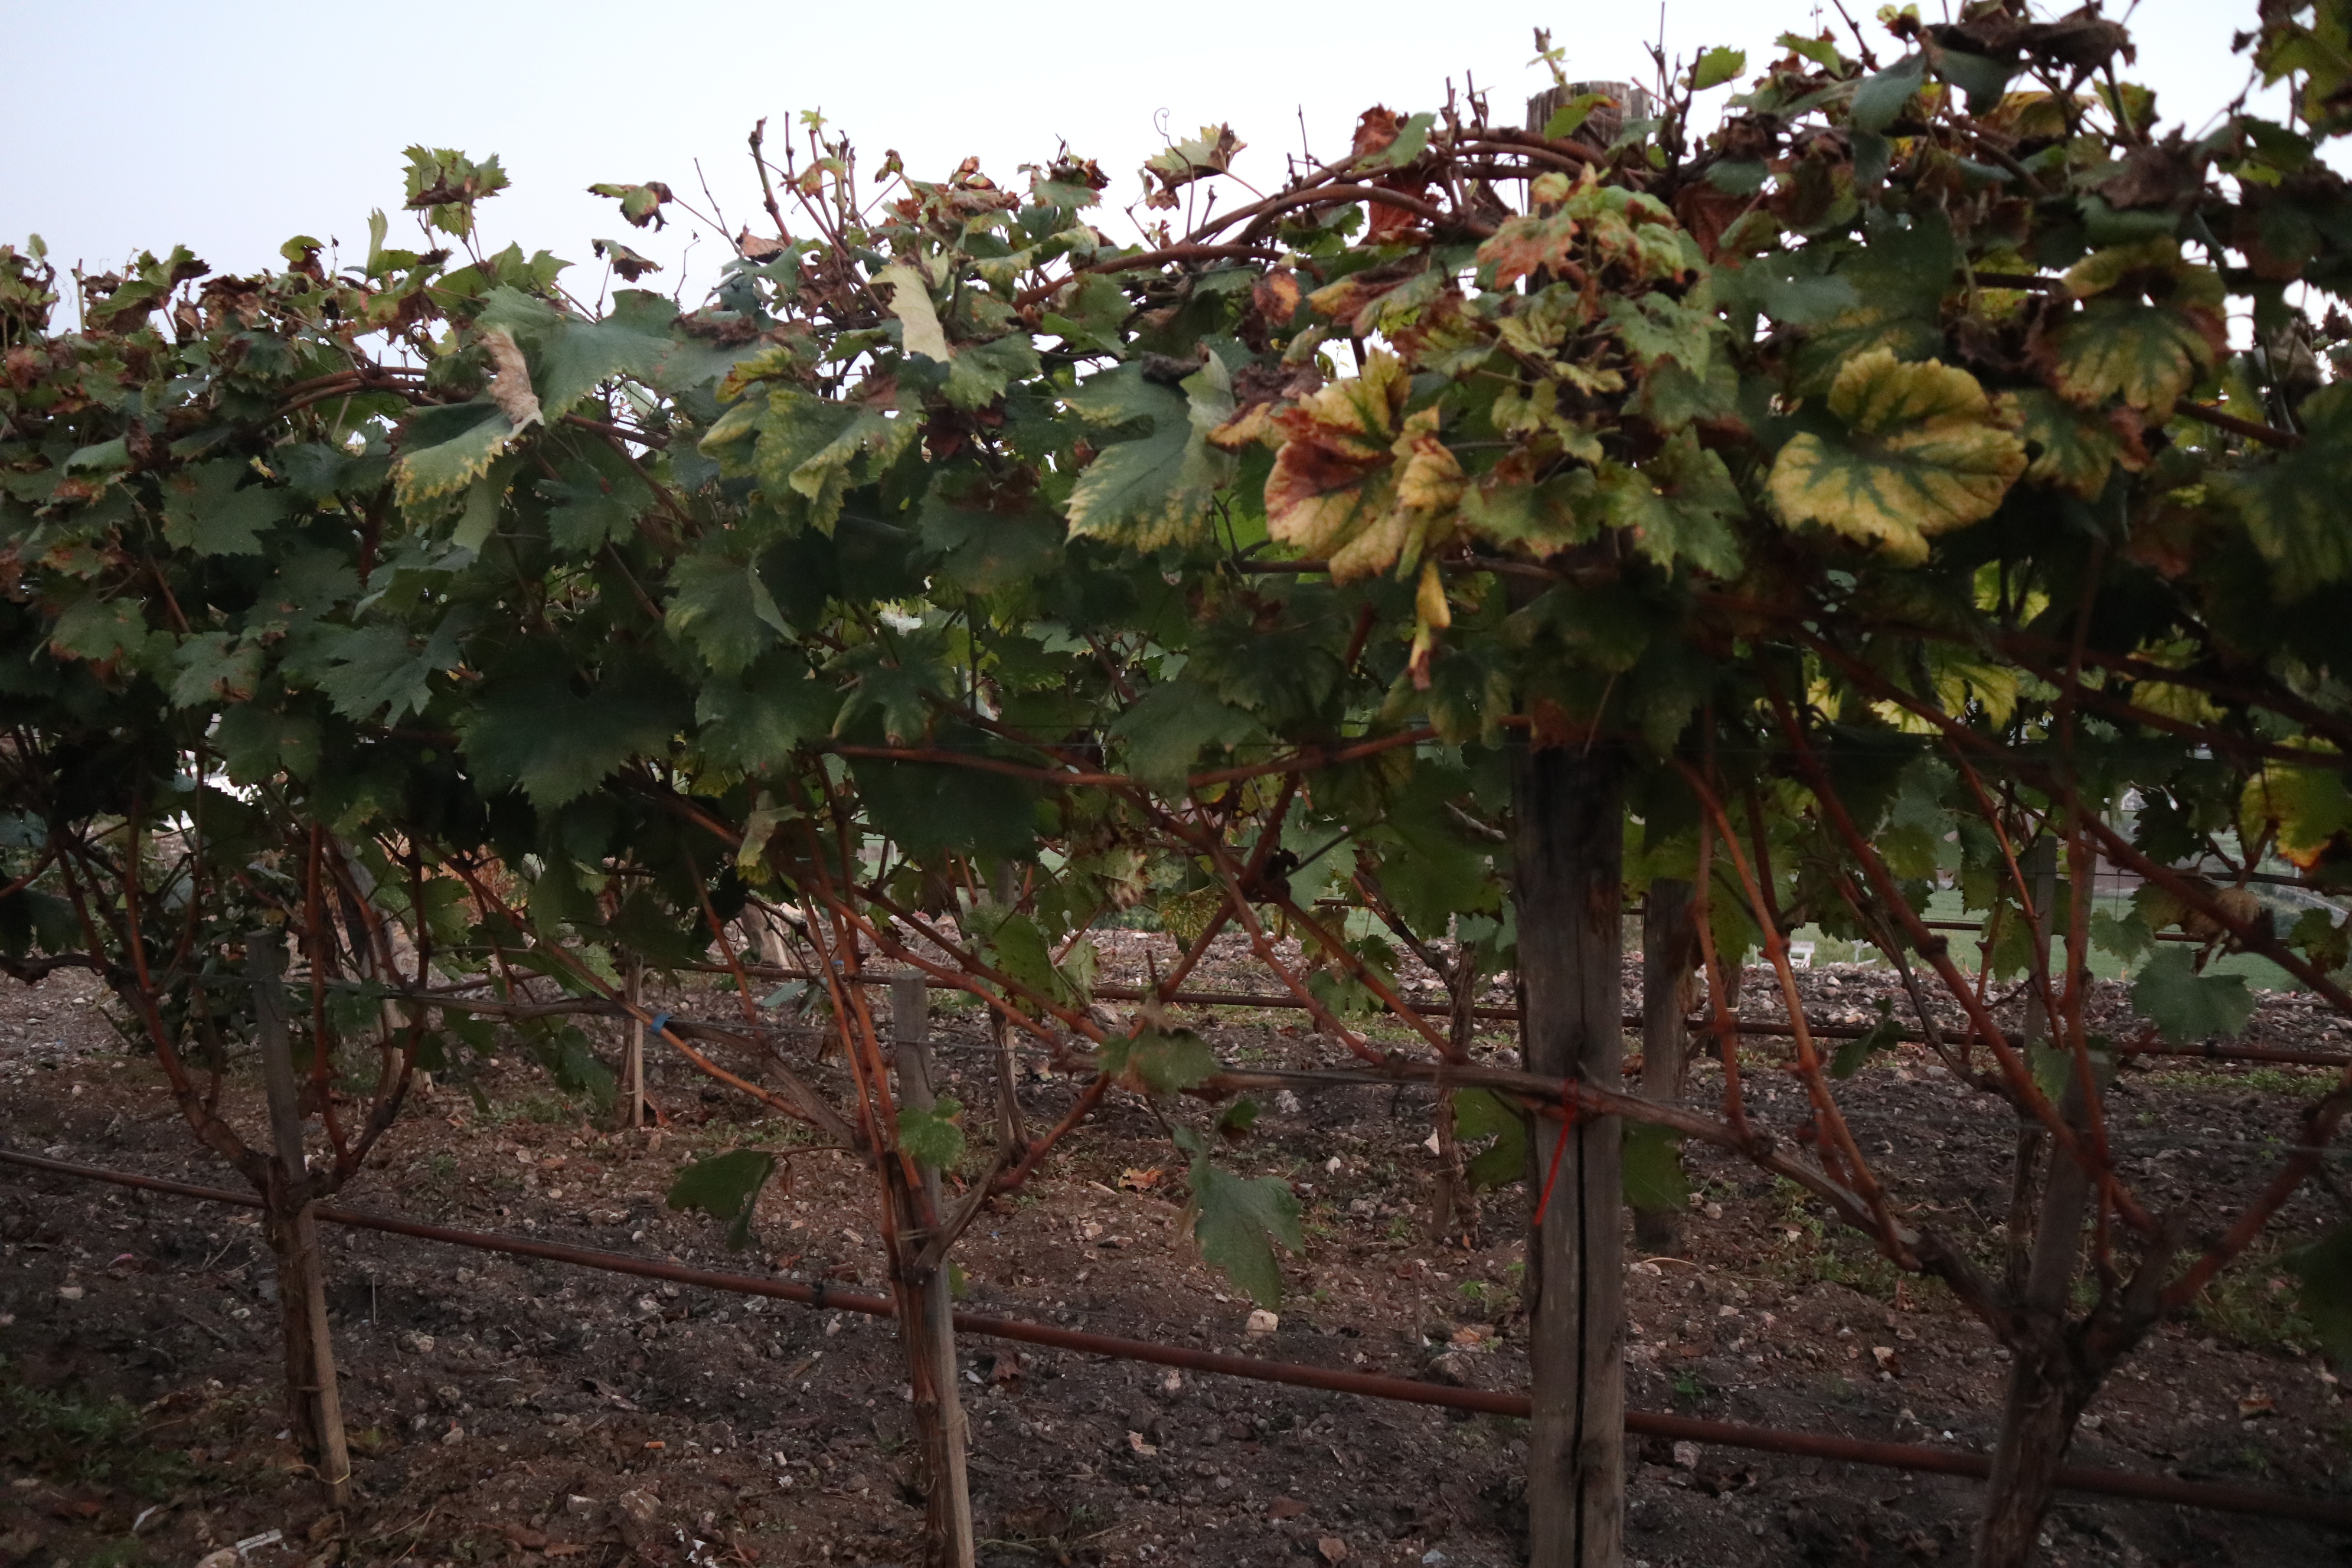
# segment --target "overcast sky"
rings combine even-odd
[[[1123,240],[1141,157],[1208,121],[1228,121],[1251,146],[1239,169],[1262,184],[1306,136],[1319,157],[1342,149],[1356,114],[1375,101],[1405,110],[1433,107],[1451,80],[1488,88],[1500,118],[1549,79],[1530,63],[1532,28],[1553,27],[1578,77],[1648,77],[1644,46],[1661,31],[1655,0],[1542,5],[1175,5],[998,0],[993,4],[640,3],[411,0],[376,5],[120,1],[105,5],[0,0],[10,50],[8,156],[0,169],[0,240],[40,232],[61,264],[113,268],[140,249],[185,243],[219,270],[251,270],[275,262],[278,244],[303,231],[363,250],[370,208],[394,213],[394,244],[414,221],[401,213],[403,148],[414,142],[500,156],[515,185],[482,210],[485,235],[584,264],[568,281],[592,293],[590,239],[614,236],[677,270],[698,225],[639,236],[583,188],[592,182],[664,180],[701,206],[696,158],[731,225],[758,210],[743,139],[760,115],[781,134],[803,110],[820,109],[872,158],[895,146],[916,176],[940,178],[970,153],[1003,184],[1065,142],[1115,176],[1101,225]],[[2253,21],[2252,0],[2143,0],[2131,22],[2141,42],[2137,79],[2158,90],[2160,118],[2201,126],[2248,79],[2230,37]],[[1759,67],[1777,32],[1819,26],[1811,0],[1671,0],[1663,26],[1671,52],[1735,44]],[[686,274],[708,281],[722,246],[704,232]],[[1877,25],[1865,22],[1874,46],[1895,52]]]

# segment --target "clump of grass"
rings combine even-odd
[[[163,1498],[191,1468],[183,1454],[158,1448],[145,1441],[141,1412],[121,1397],[98,1397],[32,1388],[4,1362],[0,1362],[0,1457],[48,1476],[94,1487],[120,1485],[150,1500]]]
[[[2317,1342],[2315,1328],[2300,1310],[2297,1291],[2275,1248],[2246,1256],[2214,1279],[2191,1304],[2191,1319],[2215,1338],[2242,1348],[2258,1351],[2282,1350],[2294,1354]]]
[[[1791,1291],[1817,1283],[1843,1286],[1884,1302],[1894,1303],[1905,1276],[1896,1267],[1852,1229],[1823,1219],[1810,1208],[1804,1190],[1783,1178],[1776,1178],[1775,1191],[1782,1205],[1777,1223],[1782,1229],[1798,1232],[1775,1247],[1766,1265],[1768,1272]]]

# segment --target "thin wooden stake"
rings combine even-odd
[[[644,1019],[635,1014],[642,998],[643,960],[632,955],[628,958],[625,981],[626,1000],[633,1011],[625,1055],[623,1086],[625,1107],[624,1125],[632,1128],[642,1127],[646,1102],[644,1054],[646,1036]]]
[[[266,1198],[268,1236],[276,1258],[289,1414],[304,1453],[333,1504],[341,1506],[349,1500],[351,1468],[324,1290],[324,1262],[317,1230],[304,1143],[302,1117],[280,983],[286,968],[282,933],[272,928],[254,931],[247,940],[247,967],[256,1002],[256,1039],[260,1057],[276,1157]]]
[[[968,1430],[958,1391],[950,1270],[943,1259],[926,1277],[907,1279],[900,1295],[919,1434],[924,1452],[929,1523],[937,1561],[947,1568],[972,1568],[977,1552],[968,1477]],[[928,985],[922,974],[903,973],[892,978],[892,1026],[901,1108],[929,1112],[936,1104],[928,1042]],[[919,1256],[943,1211],[940,1173],[927,1165],[920,1173],[920,1215],[908,1215],[900,1227],[902,1246],[908,1258]]]

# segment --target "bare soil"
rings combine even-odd
[[[359,1498],[331,1516],[284,1442],[271,1265],[251,1213],[0,1168],[0,1568],[184,1568],[243,1542],[246,1568],[370,1565],[908,1563],[919,1523],[903,1374],[888,1322],[331,1227],[331,1304]],[[976,1507],[988,1563],[1506,1565],[1522,1561],[1521,1423],[972,1341],[963,1348]],[[1517,1272],[1526,1200],[1514,1188],[1444,1239],[1424,1234],[1433,1180],[1428,1094],[1360,1090],[1271,1103],[1232,1163],[1288,1179],[1307,1206],[1307,1253],[1291,1260],[1278,1328],[1253,1337],[1245,1300],[1179,1238],[1184,1164],[1151,1107],[1120,1096],[958,1249],[967,1306],[1109,1332],[1479,1386],[1525,1385]],[[1629,1396],[1635,1406],[1902,1441],[1988,1445],[2000,1402],[2003,1354],[1939,1286],[1905,1279],[1784,1183],[1696,1148],[1684,1253],[1633,1266]],[[512,1053],[422,1093],[341,1205],[730,1269],[881,1287],[871,1190],[847,1159],[810,1150],[759,1205],[756,1251],[728,1253],[717,1226],[662,1201],[682,1162],[735,1146],[793,1147],[790,1131],[672,1059],[653,1071],[667,1128],[616,1132]],[[2098,1400],[2074,1450],[2076,1461],[2315,1493],[2352,1494],[2352,1413],[2294,1312],[2279,1254],[2346,1217],[2336,1198],[2311,1188],[2191,1315],[2157,1333]],[[1975,1483],[1650,1441],[1631,1454],[1629,1558],[1650,1568],[1965,1562]],[[226,1187],[236,1179],[190,1139],[147,1059],[126,1052],[87,980],[0,989],[0,1136],[10,1148]],[[2113,1103],[2114,1135],[2147,1196],[2217,1222],[2272,1169],[2326,1071],[2194,1063],[2127,1068]],[[1857,1131],[1915,1215],[1995,1247],[2016,1129],[2009,1111],[1909,1046],[1880,1057],[1846,1088]],[[2352,1560],[2346,1539],[2289,1521],[2065,1496],[2050,1521],[2052,1564],[2336,1564]],[[1292,1013],[1187,1012],[1228,1060],[1329,1065],[1345,1054]],[[981,1157],[992,1119],[992,1047],[977,1012],[937,1009],[933,1032]],[[1885,977],[1845,968],[1803,977],[1813,1017],[1872,1019]],[[2294,996],[2268,996],[2248,1037],[2269,1044],[2344,1044],[2343,1030]],[[1804,1121],[1803,1091],[1763,1054],[1748,1069],[1756,1114],[1784,1132]],[[1069,1109],[1071,1081],[1032,1071],[1021,1093],[1033,1129]],[[1238,950],[1220,952],[1201,984],[1264,993],[1273,983]],[[1140,980],[1151,936],[1107,933],[1105,979]],[[732,998],[706,991],[672,999],[681,1015],[729,1017]],[[260,1134],[256,1086],[233,1079],[227,1101]],[[1762,973],[1749,975],[1751,1017],[1771,1011]],[[1693,1094],[1721,1093],[1714,1065],[1701,1063]]]

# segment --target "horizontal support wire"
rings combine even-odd
[[[1203,1351],[958,1310],[953,1316],[956,1332],[1216,1374],[1387,1400],[1524,1418],[1531,1412],[1528,1394],[1419,1383],[1406,1379]],[[480,1250],[877,1317],[892,1317],[897,1310],[887,1298],[792,1281],[761,1279],[563,1244],[471,1231],[318,1204],[311,1212],[319,1221]],[[1979,1479],[1990,1475],[1990,1458],[1980,1453],[1628,1410],[1624,1428],[1636,1436]],[[2115,1469],[2070,1465],[2060,1468],[2056,1483],[2062,1489],[2352,1528],[2352,1501],[2231,1487]],[[263,1206],[257,1196],[0,1149],[0,1164],[249,1208]]]
[[[2341,1068],[2352,1065],[2352,1054],[2284,1047],[2227,1045],[2210,1040],[2195,1044],[2124,1043],[2112,1047],[2119,1056],[2186,1057],[2210,1060],[2299,1065]],[[1307,1011],[1307,1005],[1293,995],[1179,989],[1169,1000],[1171,1005]],[[1878,1025],[1852,1025],[1808,1020],[1808,1033],[1817,1038],[1857,1039],[1874,1032]],[[761,979],[813,981],[819,977],[808,971],[746,963],[741,966],[746,973]],[[1087,994],[1097,1000],[1141,1002],[1157,994],[1142,988],[1097,984]],[[1739,1019],[1734,1025],[1740,1034],[1786,1037],[1793,1026],[1781,1021]],[[1474,1018],[1517,1023],[1521,1015],[1516,1006],[1473,1006]],[[1450,1004],[1434,1000],[1409,1002],[1412,1011],[1433,1016],[1449,1016]],[[891,976],[886,971],[846,977],[861,984],[886,985]],[[1898,1026],[1895,1037],[1910,1042],[1925,1041],[1926,1035],[1916,1028]],[[1703,1015],[1685,1020],[1693,1031],[1710,1030],[1713,1022]],[[680,969],[699,973],[732,973],[720,965],[679,965]],[[1620,1018],[1622,1028],[1638,1029],[1643,1022],[1639,1015],[1628,1014]],[[716,1032],[751,1032],[748,1026],[701,1026]]]

